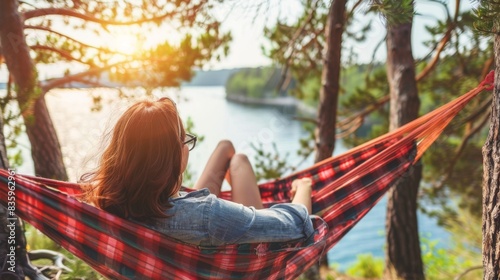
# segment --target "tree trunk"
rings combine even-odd
[[[18,0],[2,0],[0,3],[0,36],[3,54],[9,71],[13,77],[17,88],[17,99],[24,121],[32,150],[32,156],[35,166],[35,175],[62,180],[67,180],[67,176],[63,161],[60,145],[40,88],[35,67],[29,53],[29,49],[26,43],[23,30],[23,22],[18,12]]]
[[[46,279],[42,275],[38,274],[35,268],[31,264],[28,257],[26,249],[26,241],[22,224],[22,221],[16,216],[11,216],[8,210],[4,205],[0,205],[0,279],[22,279],[26,276],[32,279]],[[4,128],[3,119],[1,116],[2,112],[0,110],[0,168],[5,169],[9,168],[8,160],[3,129]],[[7,257],[10,252],[10,247],[14,245],[15,247],[15,265],[13,266],[9,263]],[[15,233],[15,243],[9,243],[9,238],[13,229]],[[14,228],[8,226],[10,222],[14,222]],[[8,270],[10,266],[12,270]]]
[[[325,32],[326,44],[323,56],[322,85],[320,91],[320,101],[318,117],[318,127],[316,131],[316,138],[317,142],[316,147],[315,162],[321,161],[332,156],[334,150],[336,138],[336,123],[340,77],[341,63],[342,36],[344,31],[345,19],[346,0],[333,0],[329,12]],[[302,275],[307,279],[320,279],[319,265],[315,264],[307,271]],[[321,259],[321,266],[328,267],[328,260],[326,255]]]
[[[340,87],[340,69],[342,45],[342,34],[344,33],[345,17],[345,8],[347,0],[333,0],[329,12],[325,30],[326,44],[323,59],[323,70],[321,76],[321,86],[319,98],[318,127],[316,131],[316,154],[313,162],[319,162],[327,158],[331,157],[335,148],[335,140],[337,117],[337,110],[338,98]],[[315,264],[303,274],[306,279],[320,279],[319,265]],[[321,266],[328,267],[328,259],[326,255],[321,259]]]
[[[344,31],[346,0],[334,0],[330,8],[326,29],[325,28],[326,43],[323,62],[322,81],[322,86],[320,92],[320,100],[318,120],[319,123],[317,131],[317,146],[315,158],[315,162],[331,157],[335,146],[336,124],[338,97],[340,86],[341,53],[342,45],[342,36]]]
[[[28,137],[29,137],[32,148],[32,155],[36,174],[40,176],[50,178],[62,180],[68,180],[68,178],[63,161],[62,153],[55,129],[49,114],[44,97],[42,96],[35,101],[34,108],[34,123],[26,125]]]
[[[487,140],[483,147],[483,163],[484,167],[483,184],[483,227],[482,225],[483,241],[482,245],[483,257],[484,279],[500,279],[500,159],[500,83],[500,35],[497,33],[494,40],[495,56],[495,85],[493,95],[489,133]]]
[[[408,177],[404,178],[388,191],[388,198],[386,224],[387,236],[385,279],[424,279],[423,268],[418,232],[417,217],[417,194],[421,176],[422,168],[419,163]],[[414,60],[412,55],[411,40],[412,21],[393,24],[388,23],[387,30],[387,73],[390,86],[390,129],[393,130],[417,118],[420,104],[415,78]]]

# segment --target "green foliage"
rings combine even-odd
[[[471,131],[471,127],[479,126],[484,115],[488,108],[481,107],[488,95],[480,96],[468,106],[453,124],[424,157],[424,178],[428,183],[424,185],[424,197],[440,207],[421,209],[427,213],[439,217],[441,224],[457,215],[455,206],[469,209],[474,213],[481,214],[481,197],[478,179],[482,174],[481,157],[480,149],[484,141],[485,129],[481,130],[469,139],[463,150],[457,154],[465,135]],[[452,54],[444,56],[431,74],[419,83],[422,114],[430,111],[471,89],[477,84],[487,62],[493,56],[491,43],[487,42],[485,37],[473,32],[473,18],[470,12],[465,11],[457,16],[457,24],[446,50]],[[345,68],[342,75],[343,93],[340,100],[339,117],[344,118],[373,104],[389,91],[384,65],[369,66],[359,65]],[[349,136],[344,140],[345,144],[354,146],[387,132],[388,124],[388,105],[379,108],[365,119],[365,123],[357,133]],[[437,25],[427,28],[432,37],[426,44],[430,47],[436,45],[449,27],[449,23],[445,21],[438,21]],[[316,76],[307,80],[299,88],[319,88],[320,79]],[[425,68],[427,61],[423,60],[416,66],[420,71]],[[450,197],[455,198],[457,205],[449,205]],[[471,44],[463,44],[463,39]],[[471,115],[476,117],[466,121]],[[465,177],[461,174],[473,174]],[[458,160],[451,160],[456,156]],[[364,78],[365,73],[369,74]]]
[[[256,151],[254,169],[256,176],[258,182],[265,179],[273,179],[280,178],[284,174],[290,171],[294,171],[295,167],[290,165],[288,162],[289,153],[286,153],[284,157],[279,154],[276,143],[272,143],[273,151],[265,151],[261,142],[257,146],[251,143],[251,147]]]
[[[30,4],[21,4],[20,9],[29,13],[35,7],[54,7],[71,10],[73,14],[83,16],[71,16],[43,18],[36,26],[28,25],[26,29],[28,45],[33,46],[35,62],[45,64],[60,62],[76,62],[90,68],[105,67],[114,64],[112,68],[113,78],[121,82],[153,86],[178,86],[180,81],[189,80],[192,76],[191,67],[200,66],[212,58],[218,59],[229,51],[227,43],[231,38],[230,34],[221,32],[219,21],[209,12],[220,0],[198,1],[168,1],[162,4],[145,0],[133,1],[87,1],[65,0],[58,1],[38,0]],[[138,50],[134,54],[121,51],[114,46],[108,46],[82,39],[78,34],[85,34],[94,34],[97,39],[124,33],[131,38],[136,38],[135,42],[124,42],[123,44],[136,44]],[[158,34],[162,34],[166,29],[180,39],[165,41],[152,46],[150,38]],[[61,32],[58,27],[63,22],[66,30],[71,29],[78,32]],[[99,72],[87,75],[84,79],[97,77]],[[72,20],[75,18],[85,18],[85,20]]]
[[[428,279],[451,279],[453,274],[446,276],[448,277],[441,278],[443,274],[448,274],[452,266],[454,266],[460,262],[460,257],[453,255],[449,255],[447,251],[442,248],[438,248],[439,241],[433,241],[429,239],[421,237],[422,257],[425,267],[425,273]]]
[[[321,76],[313,76],[306,79],[299,85],[298,90],[294,91],[296,97],[300,99],[306,104],[311,106],[318,107],[319,101],[319,95],[321,87]]]
[[[437,246],[440,242],[422,238],[421,237],[422,249],[422,259],[424,263],[426,278],[432,280],[443,280],[452,279],[464,271],[468,268],[479,265],[478,261],[464,260],[462,256],[451,254],[450,251],[443,248],[438,248]],[[462,279],[482,279],[482,276],[476,272],[468,275],[468,277]],[[481,259],[480,255],[477,260]]]
[[[272,67],[260,67],[258,68],[246,68],[232,74],[227,81],[225,86],[227,95],[230,96],[241,96],[253,98],[269,98],[286,95],[287,90],[294,87],[294,82],[289,83],[286,88],[281,89],[279,85],[281,77],[281,72],[279,69]]]
[[[440,243],[425,237],[421,237],[422,256],[425,268],[426,279],[435,280],[453,279],[466,270],[470,268],[481,266],[482,260],[481,249],[482,243],[481,239],[482,235],[481,230],[481,219],[475,217],[465,210],[461,210],[456,221],[451,221],[447,228],[451,235],[452,244],[450,248],[440,248],[436,245]],[[468,273],[461,279],[465,280],[482,279],[482,269],[476,269]]]
[[[300,139],[299,140],[300,147],[296,154],[302,159],[300,163],[294,165],[296,166],[300,166],[302,162],[304,162],[315,150],[315,126],[310,123],[306,123],[302,125],[302,127],[305,131],[305,137],[304,137]]]
[[[352,111],[358,111],[374,103],[380,98],[384,96],[389,90],[389,84],[388,86],[385,67],[379,65],[374,68],[371,75],[365,75],[365,71],[366,65],[357,65],[345,70],[346,74],[342,79],[344,84],[348,84],[345,88],[345,93],[340,100],[340,115],[348,116],[354,112]],[[342,110],[342,108],[346,108],[347,110]]]
[[[357,261],[352,266],[347,269],[347,275],[355,277],[374,278],[378,278],[382,277],[384,266],[384,262],[382,258],[376,258],[372,256],[374,255],[368,254],[361,254],[357,256]]]
[[[269,28],[265,28],[264,33],[269,40],[271,44],[270,48],[265,49],[265,53],[279,65],[283,65],[300,84],[309,78],[320,76],[321,73],[322,53],[325,42],[324,32],[328,11],[327,5],[323,1],[301,0],[304,8],[303,13],[294,23],[288,24],[286,19],[279,20],[274,27]]]
[[[439,206],[422,210],[438,217],[441,224],[457,216],[456,207],[468,209],[477,215],[481,214],[480,180],[482,171],[480,150],[486,134],[486,115],[488,94],[483,94],[472,102],[438,141],[424,156],[424,176],[423,197]],[[449,32],[450,38],[442,53],[439,62],[426,78],[420,81],[418,85],[421,102],[421,114],[428,112],[476,86],[493,56],[492,45],[490,39],[476,32],[473,23],[477,20],[470,11],[463,11],[451,18],[450,12],[446,12],[446,18],[426,28],[432,39],[424,43],[430,50],[429,55],[416,62],[417,73],[425,69],[437,45],[441,42],[444,35]],[[321,58],[315,52],[325,45],[322,32],[314,32],[324,29],[325,15],[329,7],[310,1],[303,1],[304,13],[292,25],[280,20],[275,27],[266,30],[266,36],[271,40],[271,47],[268,51],[268,55],[279,64],[288,65],[292,74],[298,81],[299,86],[296,95],[308,104],[317,104],[320,85]],[[346,118],[372,105],[390,92],[384,65],[359,65],[343,68],[341,76],[342,94],[339,101],[339,119]],[[388,131],[388,104],[380,107],[364,119],[364,123],[358,131],[344,139],[345,144],[355,146]],[[371,11],[381,12],[392,23],[402,22],[413,16],[413,1],[380,0],[372,2]],[[482,11],[482,15],[490,15],[492,19],[498,9],[498,4],[494,1],[483,1],[478,9]],[[302,48],[310,43],[318,48]],[[448,5],[445,1],[439,2],[448,10]],[[450,198],[456,203],[450,205]]]
[[[210,12],[222,0],[194,1],[180,1],[168,0],[161,3],[143,0],[125,1],[34,0],[29,2],[20,1],[19,12],[24,14],[25,22],[26,44],[31,48],[34,64],[46,64],[69,65],[63,76],[45,81],[43,90],[47,90],[73,82],[81,83],[96,87],[109,85],[106,78],[121,85],[146,88],[146,95],[150,94],[154,87],[177,87],[184,81],[190,80],[193,75],[192,67],[200,67],[212,60],[218,60],[228,52],[228,43],[231,39],[231,34],[220,30],[220,22]],[[121,47],[134,44],[135,50],[131,48],[129,52],[121,51],[119,41],[109,43],[108,37],[126,38]],[[36,98],[42,94],[42,88],[37,86],[34,92],[30,93],[30,98]],[[96,107],[92,108],[97,111],[100,107],[100,95],[94,94]],[[32,85],[39,85],[37,76]],[[82,70],[76,77],[74,69]],[[25,116],[26,121],[32,120],[32,116]],[[47,7],[46,13],[37,11]],[[50,8],[56,8],[57,12],[53,12]],[[127,96],[121,92],[119,96]]]
[[[315,126],[308,123],[303,125],[306,136],[299,140],[300,147],[297,151],[297,154],[301,160],[296,163],[292,163],[288,160],[289,152],[284,155],[279,153],[276,143],[272,143],[273,151],[267,151],[265,150],[262,143],[258,143],[258,146],[252,143],[251,146],[256,152],[255,158],[254,170],[258,181],[268,179],[266,180],[279,178],[288,173],[296,171],[297,167],[301,165],[315,150],[314,132]]]
[[[423,162],[427,168],[424,169],[424,180],[430,184],[424,185],[423,192],[425,198],[438,205],[440,209],[432,211],[421,209],[428,213],[437,216],[441,224],[456,216],[456,209],[465,208],[480,217],[482,207],[481,182],[478,178],[482,177],[482,158],[481,148],[486,138],[487,129],[489,94],[482,94],[477,97],[458,115],[445,132],[423,157]],[[472,19],[470,19],[469,33],[466,28],[462,34],[469,34],[470,41],[478,41],[470,49],[464,46],[456,49],[455,55],[442,58],[433,75],[419,84],[419,89],[422,102],[421,109],[427,111],[432,110],[476,86],[481,78],[485,66],[493,54],[491,44],[483,44],[480,37],[475,33],[470,31],[472,24]],[[456,199],[457,206],[449,204],[450,199]]]
[[[350,79],[360,82],[347,89],[344,96],[340,99],[339,117],[346,118],[376,103],[389,92],[389,86],[387,82],[386,70],[384,66],[380,65],[373,66],[368,68],[368,65],[357,65],[357,71],[351,71]],[[377,137],[387,132],[389,125],[389,107],[388,104],[384,106],[380,106],[368,116],[363,119],[363,124],[356,132],[346,136],[343,140],[345,145],[350,146],[357,146],[369,140]],[[365,72],[370,68],[370,73]]]
[[[304,99],[307,104],[316,105],[319,95],[319,91],[321,84],[321,76],[323,64],[323,56],[324,48],[326,43],[325,32],[328,15],[331,3],[327,1],[301,0],[303,8],[303,13],[296,19],[291,20],[286,18],[278,20],[275,26],[269,28],[265,28],[264,33],[270,42],[270,46],[264,49],[265,54],[269,57],[277,64],[282,66],[287,76],[290,76],[297,81],[298,86],[293,90],[293,94],[300,99]],[[371,22],[365,23],[356,22],[355,26],[350,24],[356,21],[354,11],[347,14],[343,40],[348,38],[356,42],[360,42],[366,40],[366,35],[370,30]],[[347,63],[343,63],[341,67],[349,67],[354,63],[352,54],[347,58]]]
[[[424,169],[422,189],[422,197],[438,207],[420,207],[424,212],[439,218],[440,225],[457,217],[456,209],[465,208],[480,217],[481,213],[481,182],[477,179],[482,177],[481,148],[486,136],[489,94],[482,94],[475,98],[458,116],[444,133],[423,157]],[[457,23],[452,23],[450,19],[438,20],[436,24],[426,28],[432,38],[424,43],[430,48],[436,46],[452,26],[450,39],[442,53],[439,62],[431,72],[418,83],[419,95],[421,101],[420,112],[424,114],[448,102],[475,87],[482,78],[493,56],[493,48],[490,40],[481,34],[475,32],[473,24],[475,19],[469,10],[456,15]],[[383,66],[376,66],[367,72],[365,80],[352,88],[346,88],[345,93],[340,102],[341,107],[339,115],[346,117],[369,106],[389,92],[385,70]],[[364,124],[357,132],[344,139],[345,144],[355,146],[388,131],[388,104],[379,108],[364,120]],[[424,59],[417,62],[417,73],[424,70],[430,60]]]
[[[413,20],[414,12],[414,0],[372,0],[372,5],[370,10],[382,14],[386,20],[389,25],[395,25],[410,22]]]
[[[5,139],[5,143],[8,155],[9,166],[12,168],[16,168],[22,165],[23,161],[22,153],[18,141],[18,137],[24,132],[25,128],[19,110],[16,106],[15,101],[15,90],[12,89],[11,83],[7,83],[7,89],[5,92],[5,96],[0,96],[0,109],[2,114],[3,126],[3,134]]]
[[[164,42],[136,56],[136,63],[140,71],[130,71],[130,67],[118,67],[114,68],[111,77],[115,80],[132,85],[136,84],[140,81],[141,84],[151,88],[160,87],[178,87],[182,81],[187,81],[191,79],[194,73],[191,69],[196,66],[201,68],[205,62],[209,61],[213,55],[220,58],[221,54],[214,54],[215,50],[222,46],[231,40],[230,34],[221,34],[219,31],[219,23],[206,26],[205,33],[196,38],[189,33],[185,35],[181,42],[175,45],[169,42]]]
[[[473,11],[477,17],[477,21],[475,23],[477,30],[487,34],[496,33],[497,35],[500,31],[500,3],[496,0],[479,0],[479,6]]]

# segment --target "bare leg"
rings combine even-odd
[[[210,157],[201,175],[196,183],[195,182],[194,188],[197,189],[208,188],[212,194],[219,196],[223,180],[229,167],[229,164],[235,152],[234,148],[231,142],[227,140],[221,140],[218,145]]]
[[[232,185],[232,200],[235,202],[240,203],[246,206],[253,206],[257,209],[262,209],[263,207],[254,172],[248,159],[245,155],[241,154],[237,154],[232,157],[229,168]]]

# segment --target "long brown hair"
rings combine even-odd
[[[181,166],[183,145],[182,140],[185,136],[185,132],[180,121],[175,105],[170,99],[161,99],[157,101],[142,101],[133,105],[120,117],[113,130],[110,142],[106,148],[100,160],[98,168],[94,172],[85,174],[80,178],[84,191],[83,199],[108,212],[127,218],[143,218],[166,217],[164,211],[169,208],[168,199],[178,191],[182,181]]]

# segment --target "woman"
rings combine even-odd
[[[131,106],[120,118],[114,128],[110,142],[103,154],[96,171],[82,176],[85,193],[85,200],[104,210],[119,216],[139,222],[179,240],[196,245],[217,246],[227,244],[284,241],[307,238],[313,234],[312,222],[309,217],[311,210],[311,180],[307,178],[295,180],[292,185],[292,193],[294,197],[292,203],[279,204],[267,209],[263,209],[255,176],[247,157],[236,153],[230,141],[221,141],[210,158],[202,174],[194,187],[197,190],[189,193],[181,192],[182,174],[186,168],[190,151],[196,145],[196,137],[185,132],[174,102],[166,97],[156,101],[142,101]],[[232,202],[218,198],[223,180],[226,174],[232,186]]]

